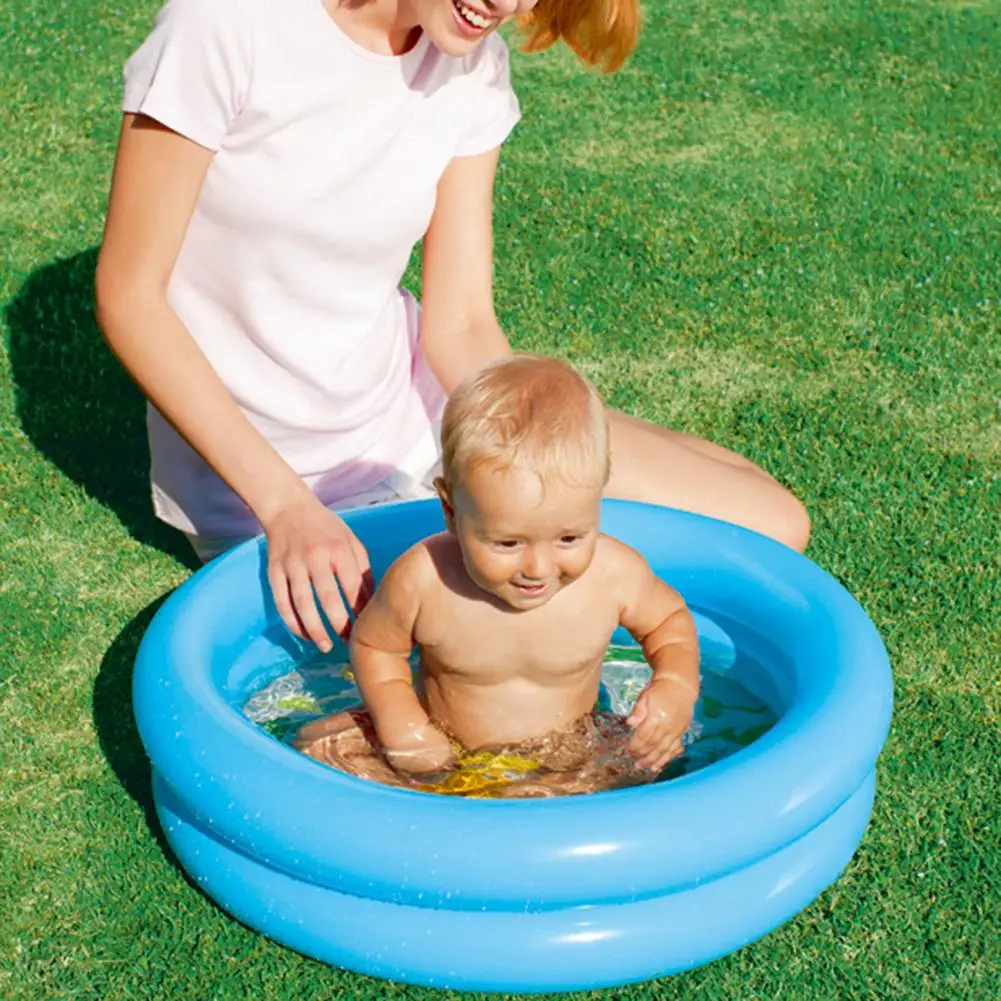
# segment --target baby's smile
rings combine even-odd
[[[550,601],[573,580],[562,574],[557,574],[551,578],[541,579],[526,579],[520,576],[509,579],[507,593],[495,592],[508,604],[517,609],[523,610],[540,607]]]

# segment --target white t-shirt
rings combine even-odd
[[[413,247],[429,227],[439,178],[453,157],[480,154],[501,144],[519,118],[504,40],[494,33],[464,59],[443,55],[423,35],[411,51],[398,57],[374,54],[348,39],[317,0],[171,0],[159,13],[154,30],[126,65],[123,110],[147,115],[215,152],[170,282],[169,301],[250,420],[327,504],[369,488],[391,471],[436,418],[440,391],[418,350],[417,306],[398,286]],[[155,504],[161,517],[186,531],[239,534],[238,522],[253,522],[246,507],[155,411],[150,419]]]

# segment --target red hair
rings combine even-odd
[[[562,39],[586,65],[599,67],[606,72],[613,72],[623,65],[637,45],[641,22],[639,0],[540,0],[535,8],[518,19],[519,25],[526,37],[524,50],[528,52],[542,51]]]

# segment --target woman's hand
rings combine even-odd
[[[369,600],[373,591],[371,568],[365,548],[343,520],[324,506],[311,492],[304,492],[293,501],[283,506],[262,522],[267,537],[268,577],[278,612],[294,635],[312,640],[322,652],[330,652],[333,644],[320,616],[320,608],[335,632],[344,640],[350,635],[351,623],[349,608],[356,616]]]

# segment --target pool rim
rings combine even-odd
[[[811,648],[825,669],[798,691],[770,732],[737,755],[669,783],[593,796],[541,801],[460,800],[383,787],[326,768],[274,740],[241,716],[212,678],[213,664],[199,660],[196,636],[208,613],[202,589],[228,589],[252,579],[250,616],[273,630],[278,620],[263,584],[262,543],[253,539],[198,572],[165,602],[149,627],[138,654],[133,699],[140,732],[156,772],[201,823],[260,862],[343,893],[418,906],[456,909],[547,909],[657,896],[694,886],[752,863],[822,823],[857,790],[871,771],[888,729],[892,700],[887,655],[871,621],[841,585],[806,558],[756,533],[700,516],[623,501],[605,501],[603,529],[611,534],[663,532],[671,522],[680,530],[674,543],[687,551],[701,539],[716,544],[714,559],[691,571],[696,576],[725,571],[755,587],[770,578],[777,589],[796,581],[785,602],[808,599],[798,611],[818,628]],[[423,501],[348,512],[345,518],[362,536],[398,518],[416,519],[421,529],[440,524],[437,501]],[[247,638],[230,616],[223,623],[230,631],[213,655],[225,656]],[[856,738],[834,756],[829,742],[843,736],[847,709],[855,712]],[[377,821],[363,832],[338,829],[336,818],[360,813]],[[661,828],[675,824],[685,840],[662,852]],[[580,831],[612,831],[599,839]],[[831,650],[818,649],[823,639],[835,641]],[[524,880],[505,879],[510,872],[523,872]],[[731,836],[739,819],[741,838]],[[697,605],[712,614],[712,602]]]

